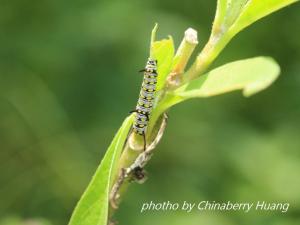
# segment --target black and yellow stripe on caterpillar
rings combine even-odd
[[[147,62],[146,66],[144,70],[144,76],[141,90],[139,96],[138,102],[135,110],[136,114],[135,119],[133,126],[133,131],[138,134],[145,136],[150,115],[153,106],[155,94],[157,79],[157,60],[156,60],[149,58]]]

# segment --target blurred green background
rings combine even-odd
[[[100,161],[115,132],[128,112],[135,107],[142,77],[137,71],[143,67],[147,58],[150,33],[155,22],[159,22],[159,38],[172,34],[177,47],[186,28],[192,27],[199,31],[198,53],[208,38],[215,10],[215,1],[195,0],[176,2],[169,0],[125,0],[78,0],[70,1],[48,0],[1,0],[0,7],[0,225],[62,225],[66,224],[75,205]],[[234,60],[261,55],[270,55],[278,61],[282,68],[282,75],[269,89],[250,98],[245,98],[238,92],[208,99],[190,100],[171,109],[169,124],[164,137],[147,169],[150,177],[145,185],[132,184],[116,217],[122,224],[143,225],[187,224],[224,225],[246,224],[267,225],[289,225],[300,224],[300,75],[300,4],[294,4],[258,22],[237,36],[216,61],[215,66]],[[239,201],[243,202],[260,200],[288,202],[292,205],[286,215],[279,212],[224,213],[210,212],[188,214],[177,212],[151,212],[140,214],[141,203],[152,200],[157,202],[168,201]]]

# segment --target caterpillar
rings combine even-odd
[[[144,151],[146,148],[146,140],[145,135],[146,133],[149,120],[150,114],[152,110],[154,102],[156,87],[158,73],[157,75],[157,60],[149,58],[146,64],[146,65],[145,69],[140,72],[144,72],[144,76],[141,89],[140,91],[139,98],[137,103],[136,108],[133,112],[136,112],[135,119],[133,125],[133,131],[137,134],[142,135],[144,139]]]

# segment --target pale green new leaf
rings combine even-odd
[[[126,118],[119,130],[115,136],[105,155],[95,173],[91,181],[78,203],[74,211],[70,221],[68,225],[107,225],[109,204],[109,193],[111,188],[112,182],[112,178],[115,178],[119,158],[129,131],[132,125],[134,116],[132,115]]]
[[[198,78],[177,89],[174,93],[178,96],[186,98],[199,97],[208,97],[236,90],[243,90],[243,94],[246,96],[250,96],[266,88],[275,81],[281,71],[278,65],[272,58],[268,57],[256,57],[254,58],[246,59],[233,62],[229,63],[217,68]]]
[[[226,13],[227,9],[227,0],[218,0],[217,3],[217,7],[213,24],[212,33],[218,33],[218,32],[222,26],[225,20]]]
[[[218,0],[217,7],[216,15],[213,28],[213,33],[215,34],[221,31],[221,33],[228,31],[233,36],[240,31],[251,24],[260,19],[288,5],[298,1],[299,0]]]
[[[157,85],[156,89],[158,91],[163,88],[164,84],[165,84],[166,78],[170,71],[173,62],[174,54],[175,51],[174,46],[173,40],[170,36],[169,39],[164,39],[160,41],[155,41],[152,46],[151,50],[154,57],[158,62],[157,69],[158,74]]]
[[[233,62],[224,65],[215,69],[196,79],[191,81],[175,90],[169,97],[165,103],[164,102],[166,108],[190,98],[201,97],[209,97],[233,91],[242,89],[244,96],[250,96],[270,86],[277,78],[280,72],[280,68],[276,62],[270,57],[256,57],[254,58],[246,59]]]
[[[244,7],[249,0],[218,0],[217,2],[217,6],[215,18],[214,20],[212,32],[217,34],[219,30],[220,31],[224,32],[229,29],[239,16]]]
[[[258,20],[282,8],[293,3],[297,2],[299,0],[248,0],[246,5],[244,6],[242,11],[241,11],[240,15],[232,26],[231,28],[234,33],[236,33],[253,23]]]
[[[150,57],[158,61],[157,67],[157,71],[158,75],[156,89],[157,91],[161,90],[164,86],[166,81],[166,78],[170,71],[173,63],[173,61],[175,50],[173,40],[171,36],[169,36],[169,39],[164,39],[159,41],[155,41],[157,29],[158,29],[158,24],[155,24],[155,25],[151,33],[150,55]]]
[[[242,11],[247,3],[252,0],[227,0],[226,9],[226,14],[224,20],[224,22],[225,26],[229,26],[232,25],[239,16]]]

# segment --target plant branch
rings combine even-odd
[[[162,120],[158,130],[153,141],[147,147],[145,151],[140,151],[140,147],[141,146],[137,145],[139,149],[134,149],[132,145],[130,147],[129,139],[127,143],[123,152],[120,160],[119,171],[118,176],[114,179],[115,181],[110,193],[110,217],[118,207],[119,202],[121,197],[127,189],[129,184],[131,180],[135,180],[139,183],[139,177],[135,177],[134,171],[137,169],[143,169],[151,158],[154,150],[161,139],[164,133],[167,123],[167,117],[165,113]],[[132,138],[131,142],[135,142],[134,138],[136,137],[133,132],[130,136]]]
[[[173,68],[167,79],[167,87],[168,89],[172,89],[173,87],[177,87],[180,82],[181,76],[182,75],[189,60],[195,48],[198,43],[197,31],[191,28],[188,28],[185,32],[184,38],[183,39],[178,49],[174,58],[174,63]]]
[[[197,57],[195,61],[189,70],[184,74],[183,79],[181,85],[191,80],[192,80],[201,75],[206,71],[211,64],[225,47],[231,39],[232,37],[229,33],[225,33],[225,32],[226,31],[221,28],[216,32],[212,33],[208,42],[200,53]]]

